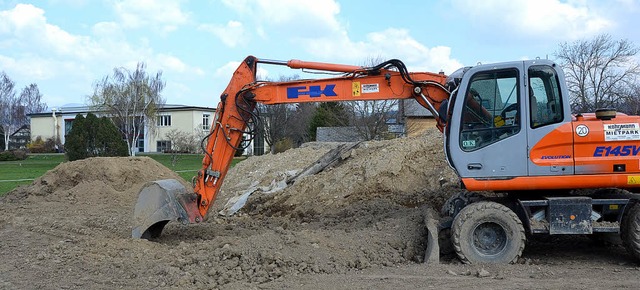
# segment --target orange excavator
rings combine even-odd
[[[461,190],[447,201],[441,210],[438,231],[450,233],[451,246],[464,263],[507,263],[517,261],[524,248],[527,234],[574,234],[619,235],[630,253],[640,260],[640,148],[640,117],[626,115],[611,109],[602,109],[592,113],[571,114],[563,71],[550,60],[518,61],[461,68],[447,77],[443,73],[409,72],[402,61],[393,59],[372,67],[366,67],[294,60],[284,61],[260,59],[250,56],[240,64],[222,95],[206,144],[202,167],[193,181],[193,190],[188,190],[179,182],[171,179],[154,181],[142,188],[134,212],[133,238],[157,239],[168,221],[176,220],[186,224],[203,222],[221,187],[235,153],[258,120],[256,109],[258,102],[265,105],[309,102],[414,99],[431,112],[444,136],[445,158],[460,178]],[[271,82],[257,80],[256,73],[259,64],[336,73],[340,75],[329,78]],[[438,240],[430,228],[429,248],[433,249]],[[497,194],[483,195],[488,190]]]

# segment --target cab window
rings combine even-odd
[[[497,141],[517,134],[520,130],[520,96],[518,78],[518,72],[515,68],[507,70],[477,73],[471,79],[470,84],[465,93],[464,106],[462,112],[462,124],[460,134],[460,146],[465,151],[472,151],[484,147]]]
[[[563,113],[558,78],[556,72],[552,67],[544,65],[545,66],[531,66],[528,71],[529,79],[529,92],[530,124],[531,128],[535,128],[561,122],[563,119]]]

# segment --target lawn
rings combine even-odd
[[[66,161],[64,155],[60,154],[34,154],[28,156],[27,160],[17,161],[4,161],[0,162],[0,197],[19,185],[27,185],[31,183],[33,179],[41,176],[49,170],[54,168],[61,163]],[[173,163],[171,154],[142,154],[139,156],[147,156],[154,159],[168,168],[176,172],[184,179],[190,182],[192,178],[200,168],[202,163],[203,155],[197,154],[179,154]],[[232,166],[241,161],[243,159],[233,159]]]
[[[0,196],[20,185],[25,185],[30,184],[32,180],[42,175],[49,170],[55,167],[66,160],[63,154],[35,154],[33,155],[29,155],[26,160],[18,161],[4,161],[0,162]]]

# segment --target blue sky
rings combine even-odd
[[[71,103],[85,104],[94,82],[111,73],[115,67],[135,68],[136,62],[146,62],[149,74],[161,70],[167,84],[163,94],[168,103],[215,107],[221,93],[239,62],[249,54],[261,58],[287,60],[292,59],[361,65],[368,64],[368,60],[395,58],[403,60],[412,71],[442,71],[449,73],[462,66],[513,60],[552,57],[559,44],[606,33],[617,39],[626,38],[640,46],[640,0],[453,0],[449,1],[303,0],[62,0],[25,1],[0,0],[0,68],[15,81],[19,89],[31,83],[37,83],[49,108]],[[262,66],[261,75],[275,79],[282,75],[303,74],[299,71],[289,71]]]

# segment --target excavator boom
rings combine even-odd
[[[366,67],[295,60],[286,61],[264,60],[249,56],[240,64],[220,98],[212,128],[208,136],[202,166],[194,179],[193,190],[188,190],[175,181],[156,181],[146,186],[141,190],[134,215],[134,229],[131,235],[135,238],[147,238],[158,237],[167,222],[171,220],[178,220],[184,223],[200,223],[206,216],[220,189],[231,164],[232,159],[245,137],[254,133],[247,129],[260,124],[255,105],[259,103],[268,105],[292,103],[340,101],[355,101],[401,99],[414,99],[437,117],[442,103],[449,98],[450,93],[445,87],[446,76],[441,73],[410,73],[400,60],[390,60],[372,67]],[[320,71],[342,75],[329,78],[273,82],[260,81],[256,79],[257,64],[284,65],[290,68]],[[438,128],[443,132],[445,125],[445,118],[436,118]]]

